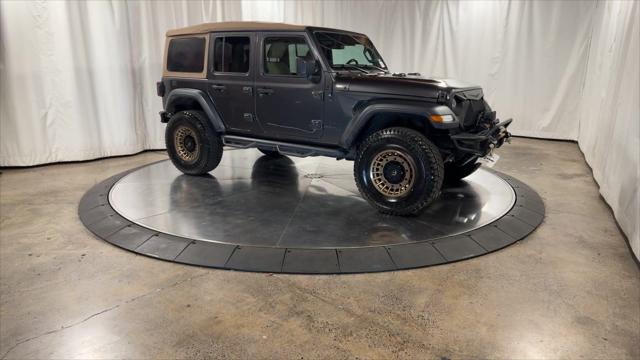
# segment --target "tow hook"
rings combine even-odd
[[[502,131],[504,134],[504,138],[503,142],[511,143],[511,140],[512,134],[505,129],[507,128],[503,128]]]
[[[492,142],[495,147],[496,144],[499,148],[504,142],[511,143],[511,133],[508,132],[505,126],[500,126],[498,134],[494,139]]]

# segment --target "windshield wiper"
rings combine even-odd
[[[336,64],[338,65],[334,65],[334,67],[339,67],[346,68],[344,67],[355,69],[360,71],[366,74],[370,74],[368,73],[370,72],[363,68],[353,64]]]
[[[368,66],[380,71],[386,74],[387,73],[389,73],[389,70],[387,70],[378,66],[370,64],[367,64],[363,66]]]

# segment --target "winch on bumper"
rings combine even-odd
[[[494,149],[499,147],[512,136],[507,130],[507,128],[511,123],[513,119],[508,119],[497,124],[487,129],[475,133],[465,132],[453,135],[450,136],[456,149],[460,151],[482,157],[487,155]]]

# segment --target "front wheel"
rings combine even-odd
[[[440,192],[443,181],[443,163],[439,150],[423,135],[415,130],[399,127],[394,127],[378,131],[369,136],[358,148],[354,165],[354,177],[359,190],[363,197],[380,212],[387,214],[404,216],[417,214],[437,198]]]
[[[205,114],[199,111],[182,111],[172,116],[167,126],[165,133],[165,139],[167,151],[171,160],[176,167],[185,174],[194,175],[200,175],[205,174],[217,167],[221,160],[223,149],[223,145],[219,135],[215,133],[213,128]]]

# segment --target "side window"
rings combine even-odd
[[[205,38],[199,37],[189,37],[183,38],[171,39],[168,46],[167,65],[167,70],[173,72],[183,72],[198,73],[202,72],[204,68]]]
[[[297,57],[305,58],[314,57],[308,45],[303,37],[271,37],[264,40],[264,70],[266,74],[275,75],[297,75],[296,62]]]
[[[250,61],[250,38],[241,36],[228,36],[226,37],[216,37],[214,42],[213,59],[213,68],[214,72],[249,73]]]

